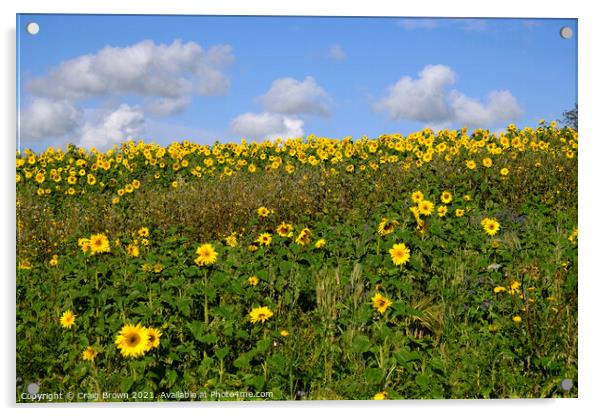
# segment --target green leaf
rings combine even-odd
[[[129,391],[132,386],[134,382],[134,381],[131,377],[127,377],[123,379],[122,378],[120,385],[120,391],[125,393]]]
[[[223,360],[229,352],[230,351],[228,347],[227,346],[222,348],[221,348],[216,351],[215,352],[216,357],[220,360]]]
[[[248,354],[244,354],[235,359],[233,363],[235,367],[242,369],[251,367],[250,366],[250,362],[251,358]]]
[[[250,377],[250,378],[246,380],[246,384],[251,387],[254,387],[256,391],[261,391],[265,383],[265,379],[262,375],[258,375],[256,376]]]
[[[350,351],[354,353],[363,353],[368,351],[371,345],[370,341],[368,337],[364,335],[357,335],[353,340],[351,344]]]
[[[204,323],[200,321],[196,320],[198,321],[194,321],[187,324],[188,329],[189,329],[193,336],[197,341],[202,341],[202,335],[204,331]]]
[[[415,381],[419,386],[423,388],[427,388],[429,386],[430,382],[431,381],[429,377],[423,374],[420,374],[415,377]]]
[[[380,382],[384,376],[382,369],[376,368],[366,368],[364,372],[364,376],[367,382],[371,384],[376,384]]]
[[[209,344],[215,343],[217,342],[219,338],[216,335],[212,334],[207,334],[205,335],[200,337],[199,341]]]

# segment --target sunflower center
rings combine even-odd
[[[261,320],[265,320],[266,318],[266,317],[265,313],[261,313],[258,315],[258,319]]]
[[[140,341],[140,336],[137,334],[132,334],[128,336],[127,341],[128,346],[132,347],[137,345]]]

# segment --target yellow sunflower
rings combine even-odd
[[[379,293],[376,293],[371,299],[373,308],[377,310],[380,314],[384,314],[385,312],[392,303],[389,299],[383,296]]]
[[[296,239],[296,243],[300,245],[308,245],[310,242],[311,230],[310,232],[309,228],[303,228],[300,233]]]
[[[89,346],[87,347],[86,347],[82,353],[82,359],[86,361],[94,361],[95,358],[98,353],[97,352],[93,347]]]
[[[281,224],[277,226],[276,231],[277,234],[282,237],[286,237],[292,232],[293,228],[292,224],[287,224],[289,223],[282,222]]]
[[[76,315],[70,310],[66,310],[62,315],[60,319],[60,323],[62,327],[67,329],[71,328],[74,324]]]
[[[326,243],[326,240],[324,239],[319,239],[315,244],[315,248],[318,249],[320,249],[324,247]]]
[[[89,242],[89,247],[92,255],[100,253],[105,253],[110,252],[110,246],[109,241],[106,235],[99,233],[100,234],[95,234],[90,237]],[[83,245],[82,248],[83,250]]]
[[[133,244],[130,244],[126,246],[126,248],[127,254],[132,257],[138,257],[139,255],[139,249],[137,245]]]
[[[384,391],[376,393],[373,397],[373,400],[386,400],[387,396],[387,393]]]
[[[442,203],[447,204],[451,203],[452,199],[453,198],[451,193],[447,191],[445,191],[441,194],[440,198]]]
[[[247,279],[248,283],[252,286],[256,286],[260,280],[254,275]]]
[[[396,226],[400,223],[399,222],[395,220],[389,220],[388,218],[384,217],[383,217],[380,222],[378,228],[378,233],[380,236],[384,236],[390,234],[395,231]]]
[[[270,214],[270,210],[267,208],[263,206],[262,206],[257,209],[257,212],[260,217],[266,217]]]
[[[138,236],[143,237],[148,237],[149,235],[149,228],[147,227],[141,227],[138,231]]]
[[[144,328],[147,330],[148,338],[148,349],[157,348],[159,347],[160,343],[160,338],[162,334],[160,330],[152,327],[147,327],[149,328]]]
[[[149,335],[147,329],[143,327],[139,324],[135,325],[125,324],[116,337],[115,343],[123,356],[126,357],[138,357],[143,356],[148,349],[149,339]]]
[[[437,213],[439,217],[444,217],[447,213],[447,206],[439,206],[437,209]]]
[[[414,203],[418,203],[424,199],[424,196],[422,192],[420,191],[416,191],[411,194],[411,199]]]
[[[268,233],[261,233],[255,241],[261,245],[268,246],[270,245],[272,240],[272,236]]]
[[[423,200],[418,203],[418,207],[420,214],[428,216],[432,214],[434,205],[431,201],[425,200]]]
[[[410,249],[402,243],[398,244],[395,244],[389,251],[394,264],[400,266],[404,264],[409,260],[410,256]]]
[[[210,265],[216,262],[218,255],[214,248],[210,243],[207,243],[202,245],[197,248],[196,253],[198,256],[195,261],[196,264],[200,266],[205,266]]]
[[[251,323],[255,323],[259,322],[263,323],[271,317],[273,316],[273,312],[266,306],[262,306],[262,307],[252,309],[249,313],[249,316]]]
[[[481,224],[486,233],[491,236],[495,235],[499,230],[500,229],[500,225],[498,221],[494,218],[484,218],[481,222]]]

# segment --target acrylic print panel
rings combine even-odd
[[[18,15],[18,146],[16,158],[17,265],[16,288],[16,401],[20,403],[123,401],[293,400],[577,397],[577,21],[573,19],[491,19],[65,15]]]

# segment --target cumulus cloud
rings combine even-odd
[[[164,116],[172,114],[178,113],[186,109],[191,102],[191,97],[178,97],[176,98],[164,97],[161,98],[157,99],[150,102],[146,105],[145,109],[151,113],[158,116]]]
[[[443,121],[449,118],[451,114],[446,98],[445,88],[455,82],[457,76],[449,67],[442,65],[427,65],[419,74],[419,78],[415,80],[410,77],[404,76],[387,89],[387,95],[375,104],[375,110],[387,113],[390,118],[394,120],[406,119],[420,121]]]
[[[229,80],[222,70],[234,60],[230,45],[217,45],[206,50],[196,43],[177,40],[169,44],[156,44],[149,39],[126,47],[105,47],[95,54],[84,55],[63,62],[45,75],[31,79],[26,84],[27,91],[36,96],[64,100],[80,100],[92,97],[122,95],[135,95],[145,97],[156,97],[179,100],[179,102],[194,95],[215,95],[223,93],[229,88]]]
[[[373,107],[375,111],[385,113],[391,120],[404,120],[421,121],[430,126],[448,126],[457,123],[471,127],[483,127],[490,126],[516,119],[523,113],[515,97],[507,90],[490,91],[484,104],[477,99],[465,95],[457,90],[448,91],[448,88],[456,82],[457,76],[452,69],[444,65],[427,65],[419,74],[417,79],[405,76],[389,87],[384,97],[376,102]]]
[[[299,81],[293,78],[281,78],[273,81],[270,88],[266,94],[257,98],[267,111],[274,113],[292,115],[313,115],[328,116],[330,112],[330,107],[332,99],[328,93],[318,85],[313,77],[307,76],[303,81]]]
[[[342,48],[339,44],[335,44],[330,47],[330,48],[328,52],[328,57],[335,60],[342,60],[346,58],[346,54]]]
[[[279,137],[283,138],[298,137],[302,137],[304,133],[303,128],[304,121],[297,118],[275,113],[264,112],[262,113],[245,113],[238,116],[231,121],[230,126],[230,131],[234,134],[250,139],[267,140],[271,140]]]
[[[397,20],[397,25],[407,30],[428,29],[434,29],[440,27],[441,20],[429,18],[406,18]]]
[[[77,128],[81,115],[81,111],[70,102],[66,100],[60,100],[58,101],[45,98],[35,97],[19,115],[20,127],[20,136],[22,139],[39,140],[48,137],[62,137]]]
[[[487,21],[483,19],[473,18],[454,19],[446,18],[404,18],[396,21],[397,25],[408,31],[421,30],[429,30],[441,28],[449,28],[458,29],[469,32],[481,32],[487,30]]]
[[[93,122],[86,122],[82,127],[78,135],[79,145],[86,148],[93,147],[100,149],[106,149],[125,140],[139,136],[144,130],[144,114],[139,108],[130,106],[126,104],[122,104],[115,110],[102,115],[99,119]]]
[[[522,111],[515,97],[508,90],[493,91],[489,93],[485,104],[480,103],[479,101],[454,90],[449,95],[449,101],[454,113],[454,119],[458,122],[471,127],[480,126],[489,126],[520,117]]]

